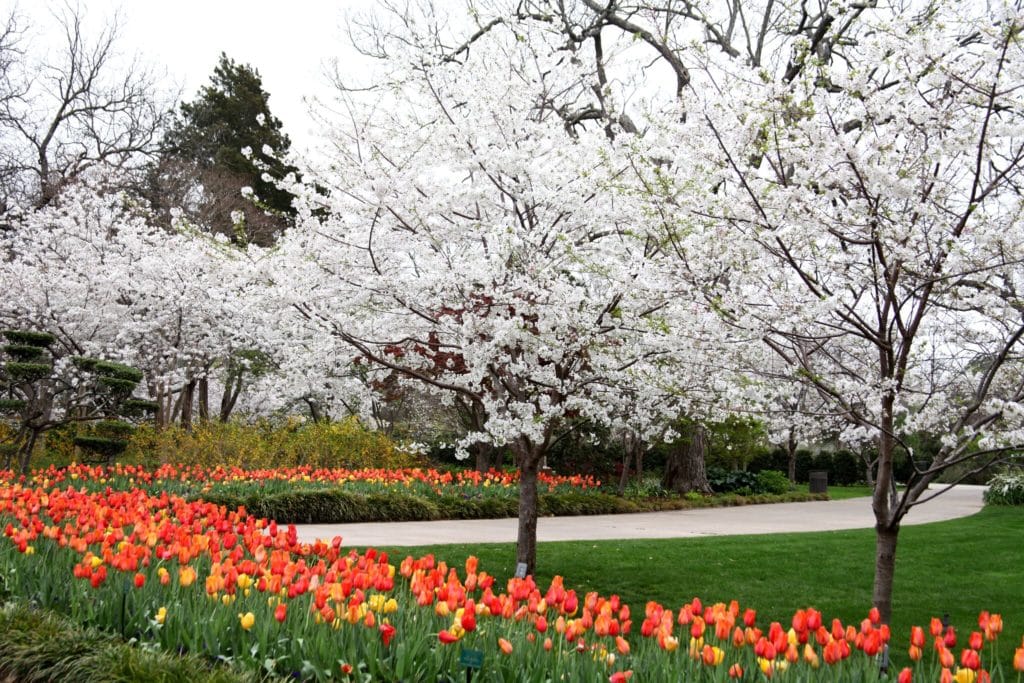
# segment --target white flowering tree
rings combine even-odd
[[[195,231],[170,232],[147,221],[147,206],[117,188],[124,185],[122,177],[95,171],[57,195],[46,207],[10,216],[10,227],[0,238],[0,249],[7,257],[0,275],[0,285],[7,294],[0,305],[0,320],[6,328],[46,330],[55,336],[63,354],[96,356],[118,360],[143,370],[150,396],[159,403],[158,421],[165,424],[176,415],[190,421],[191,408],[202,381],[224,369],[238,351],[256,347],[256,321],[239,318],[236,302],[251,285],[249,278],[258,271],[250,263],[261,252],[253,247],[247,252],[229,246],[224,238],[213,238]],[[236,388],[225,379],[224,395],[237,398]]]
[[[562,51],[559,27],[540,22],[527,31],[495,25],[469,49],[445,49],[434,32],[417,33],[414,27],[444,24],[432,14],[419,24],[406,15],[394,34],[377,33],[390,68],[382,80],[388,84],[370,98],[357,94],[341,97],[348,119],[332,129],[334,148],[323,164],[302,169],[307,186],[294,188],[299,208],[296,228],[284,235],[266,272],[276,285],[277,303],[266,307],[292,312],[278,327],[311,326],[344,342],[361,361],[435,393],[440,401],[461,400],[480,409],[478,427],[459,442],[462,449],[481,441],[510,448],[521,476],[517,559],[532,571],[536,560],[537,472],[551,444],[583,422],[607,425],[640,393],[658,391],[658,386],[634,387],[635,368],[663,354],[678,306],[666,291],[657,242],[648,238],[637,203],[618,186],[641,139],[617,126],[614,136],[601,125],[588,125],[585,70]]]
[[[955,468],[962,476],[980,470],[1024,445],[1021,282],[1024,234],[1020,191],[1024,158],[1022,15],[1017,5],[999,2],[982,6],[940,1],[910,12],[887,6],[835,11],[833,25],[845,25],[856,11],[856,26],[825,56],[804,37],[775,62],[783,69],[790,55],[803,55],[803,67],[790,78],[777,78],[768,68],[707,67],[714,85],[695,96],[687,122],[665,124],[692,142],[691,153],[678,159],[703,173],[705,192],[689,194],[693,250],[701,261],[730,273],[714,292],[725,318],[760,338],[790,370],[790,380],[804,386],[846,421],[842,438],[875,446],[873,503],[877,535],[874,600],[886,620],[891,611],[896,546],[901,522],[909,510],[946,489],[928,489],[939,475]],[[921,431],[941,436],[941,449],[899,490],[893,476],[894,457],[901,450],[914,457],[910,438]]]

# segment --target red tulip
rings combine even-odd
[[[282,603],[277,605],[275,609],[274,616],[275,620],[282,624],[285,620],[287,615],[287,603]]]
[[[912,671],[909,667],[905,667],[907,668],[902,669],[897,678],[897,683],[912,683]]]
[[[913,626],[911,630],[911,645],[919,648],[923,648],[925,644],[925,635],[923,629],[919,626]]]

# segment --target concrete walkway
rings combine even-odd
[[[837,530],[874,527],[870,498],[860,497],[845,500],[753,505],[746,506],[628,514],[564,517],[541,517],[538,523],[538,541],[668,538]],[[341,535],[347,547],[383,546],[415,546],[458,543],[515,542],[518,520],[507,518],[490,520],[459,520],[428,522],[368,523],[332,525],[297,525],[299,540],[305,542]],[[983,506],[982,496],[985,487],[961,485],[928,502],[912,508],[903,523],[913,525],[965,517],[978,512]]]

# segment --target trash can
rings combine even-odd
[[[827,477],[828,473],[827,471],[809,471],[809,489],[810,493],[827,493],[828,485]]]

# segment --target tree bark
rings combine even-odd
[[[638,481],[642,478],[642,465],[644,446],[643,442],[633,431],[625,431],[623,434],[623,451],[622,470],[618,487],[618,491],[619,495],[624,495],[626,486],[629,480],[631,470],[635,462],[635,475]]]
[[[896,554],[899,526],[891,527],[876,526],[876,550],[875,573],[873,592],[873,605],[878,608],[883,623],[889,623],[891,616]]]
[[[198,382],[198,407],[199,419],[202,424],[206,424],[209,420],[209,385],[208,376],[204,375]]]
[[[489,471],[495,467],[494,461],[495,457],[495,449],[492,444],[485,442],[478,442],[473,445],[473,449],[475,458],[475,469],[479,472],[484,473]]]
[[[192,378],[185,386],[182,391],[181,402],[181,425],[186,430],[191,430],[192,424],[193,404],[196,385],[196,380]]]
[[[787,444],[788,466],[788,477],[791,482],[795,484],[796,482],[796,454],[798,443],[795,436],[795,433],[791,430],[788,437]]]
[[[29,473],[30,464],[34,448],[40,432],[32,428],[26,440],[22,445],[19,455],[19,466],[21,474],[27,476]]]
[[[225,383],[224,393],[222,394],[219,421],[223,423],[228,421],[237,401],[241,391],[243,382],[243,376],[240,371],[238,375],[229,374],[228,379]]]
[[[537,482],[540,463],[544,455],[544,449],[536,446],[521,438],[514,448],[520,477],[519,490],[518,528],[516,554],[516,562],[525,564],[529,575],[534,575],[536,563],[537,527],[538,515],[538,495]]]
[[[885,394],[882,398],[879,432],[877,473],[874,483],[872,504],[876,522],[876,544],[875,573],[873,589],[873,605],[878,608],[883,623],[889,623],[891,615],[896,546],[900,523],[902,515],[894,513],[892,496],[893,474],[893,458],[895,443],[893,436],[894,421],[893,416],[894,397],[890,394]]]
[[[711,494],[712,490],[706,476],[705,459],[707,445],[705,428],[701,425],[692,425],[689,441],[673,444],[669,449],[662,484],[664,488],[680,493],[696,492],[704,494]]]

